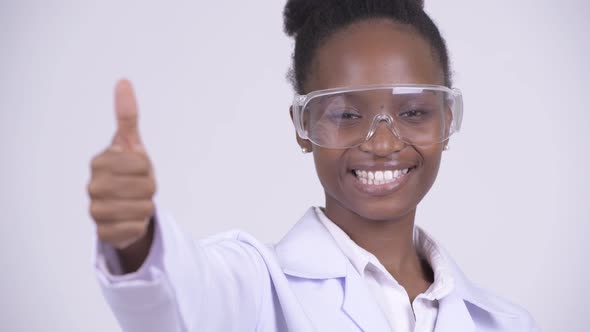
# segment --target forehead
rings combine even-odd
[[[374,84],[403,84],[408,83],[431,84],[443,84],[444,80],[442,70],[436,59],[432,48],[429,43],[410,27],[384,19],[359,22],[332,35],[318,48],[305,85],[308,92],[310,91],[338,87]]]

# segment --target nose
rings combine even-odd
[[[376,117],[376,122],[368,135],[368,139],[359,146],[362,151],[374,153],[376,156],[385,157],[401,150],[406,144],[398,138],[393,129],[393,121],[390,116],[384,115]]]

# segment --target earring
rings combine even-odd
[[[449,145],[445,145],[443,148],[443,151],[447,151],[451,148],[450,147]]]
[[[304,146],[301,150],[303,154],[305,154],[309,152],[307,148],[305,147]]]

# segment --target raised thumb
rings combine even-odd
[[[121,149],[133,149],[142,146],[138,125],[138,108],[137,103],[131,82],[125,79],[123,79],[117,82],[115,90],[115,111],[117,123],[117,129],[112,146]]]

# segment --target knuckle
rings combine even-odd
[[[112,230],[109,226],[103,225],[98,225],[97,228],[97,235],[100,240],[105,242],[112,243],[113,240],[112,235]]]
[[[148,173],[151,169],[151,162],[149,158],[146,154],[142,153],[141,153],[137,155],[138,167],[142,169],[140,170],[145,173]]]
[[[156,206],[153,201],[149,201],[148,203],[147,210],[147,215],[148,219],[152,217],[156,212]]]
[[[144,221],[142,221],[142,222],[138,224],[134,231],[134,234],[135,238],[139,238],[143,236],[144,235],[147,228],[147,223]]]
[[[145,203],[144,210],[143,210],[145,218],[149,218],[154,214],[155,208],[155,204],[150,200]]]
[[[96,221],[97,211],[96,202],[92,201],[89,207],[89,212],[92,218]]]
[[[98,225],[97,230],[97,235],[100,240],[110,244],[117,248],[123,248],[134,242],[143,236],[145,232],[144,228],[132,222],[118,222],[120,223],[105,225]]]
[[[139,161],[136,165],[138,173],[139,172],[143,174],[148,174],[150,171],[151,167],[150,163],[145,161],[146,160],[141,160],[143,161]]]
[[[91,180],[87,182],[86,187],[86,191],[89,195],[90,196],[92,197],[93,195],[93,181],[91,178]]]
[[[134,225],[133,226],[129,228],[128,235],[131,240],[131,238],[136,239],[141,238],[144,234],[146,230],[146,224],[142,222],[138,223],[134,223]]]
[[[116,164],[116,169],[118,173],[140,175],[144,175],[149,174],[150,164],[145,162],[141,156],[136,155],[132,153],[128,154],[122,155],[118,160]]]
[[[103,204],[99,202],[93,201],[92,201],[89,208],[91,216],[92,216],[95,221],[98,221],[104,218],[104,213]]]
[[[156,192],[157,188],[155,181],[152,179],[150,179],[147,189],[147,193],[150,198],[154,196]]]
[[[95,198],[100,196],[101,192],[100,187],[96,180],[93,180],[88,183],[87,188],[88,193],[91,198]]]
[[[104,162],[105,156],[104,158],[104,153],[102,153],[92,158],[90,165],[92,170],[95,171],[100,169],[104,167]]]
[[[150,165],[151,164],[149,156],[144,152],[138,152],[137,155],[142,162],[148,165]]]
[[[98,164],[98,156],[93,158],[92,159],[90,163],[90,167],[92,171],[93,170],[97,169],[99,165]]]
[[[116,192],[118,188],[118,178],[109,174],[105,174],[94,178],[89,185],[89,192],[92,198],[111,198],[116,197]]]

